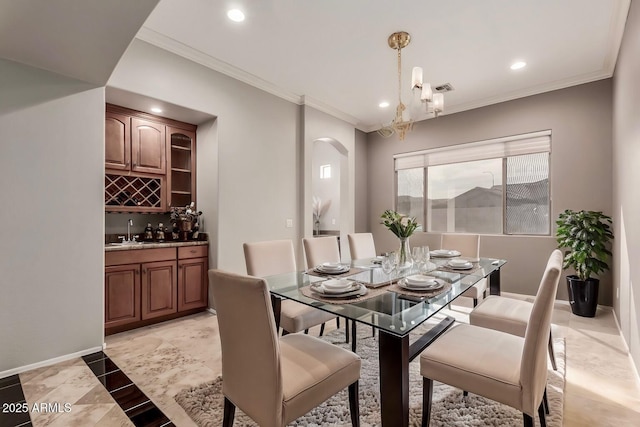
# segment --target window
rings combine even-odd
[[[415,217],[419,220],[424,217],[424,168],[415,168],[411,169],[399,170],[397,174],[397,211],[405,214],[411,217]]]
[[[406,154],[396,156],[395,161],[397,188],[396,211],[419,219],[426,231],[443,232],[462,232],[496,234],[525,234],[546,235],[550,233],[549,159],[550,147],[550,130],[535,133]]]
[[[331,165],[329,164],[325,164],[327,165],[321,165],[320,168],[320,179],[327,179],[331,178]]]

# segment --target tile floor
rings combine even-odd
[[[564,426],[625,426],[640,425],[640,388],[610,308],[599,308],[596,318],[589,319],[573,316],[567,303],[558,302],[554,311],[553,330],[555,337],[566,337],[567,371],[564,410]],[[215,316],[206,312],[200,314],[107,337],[105,352],[118,366],[176,426],[194,426],[193,422],[172,397],[182,389],[215,379],[221,372],[221,358]],[[39,402],[71,403],[71,412],[30,412],[33,426],[133,426],[129,419],[82,359],[78,358],[63,363],[26,372],[19,375],[26,400],[29,406]],[[450,313],[463,320],[469,310],[468,306],[454,304]],[[335,327],[334,321],[328,327]]]

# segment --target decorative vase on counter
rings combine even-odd
[[[400,238],[400,247],[398,251],[398,262],[397,267],[398,271],[408,270],[413,266],[413,261],[411,255],[411,250],[409,244],[409,237],[405,238]]]

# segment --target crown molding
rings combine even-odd
[[[203,52],[186,45],[172,38],[159,33],[147,27],[143,26],[137,34],[136,38],[182,57],[228,76],[262,90],[273,95],[299,105],[303,103],[301,95],[286,90],[250,73],[244,71],[225,62],[219,60]]]
[[[361,130],[364,130],[359,128],[360,123],[358,119],[348,114],[341,111],[307,95],[303,95],[301,98],[301,104],[308,106],[320,111],[328,114],[334,117],[346,122]]]

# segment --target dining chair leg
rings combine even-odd
[[[322,323],[320,329],[319,336],[322,337],[324,332],[325,327],[325,323]]]
[[[541,403],[538,409],[538,413],[540,421],[540,426],[542,427],[546,427],[546,422],[545,411],[543,403]]]
[[[351,336],[352,342],[351,346],[353,354],[354,353],[356,353],[356,345],[357,341],[356,336],[356,327],[357,325],[355,321],[353,320],[351,321],[352,325],[352,333],[351,331],[352,338]]]
[[[305,329],[304,332],[304,334],[308,334],[309,330],[310,329]]]
[[[235,405],[229,400],[225,397],[224,400],[223,423],[223,427],[231,427],[233,426],[235,411]]]
[[[467,397],[468,395],[468,391],[464,390],[463,391],[463,397]]]
[[[544,392],[543,397],[543,401],[545,412],[548,415],[550,413],[549,409],[549,405],[547,395],[547,389],[546,386]]]
[[[360,427],[359,399],[359,382],[357,381],[348,386],[349,403],[350,413],[351,422],[353,427]]]
[[[534,427],[534,423],[533,418],[525,413],[523,413],[524,425],[524,427]]]
[[[430,423],[430,419],[432,399],[433,385],[433,380],[423,377],[423,395],[422,416],[422,420],[421,427],[428,427]]]
[[[286,330],[284,328],[282,331],[282,336],[284,336],[290,333]]]
[[[551,329],[549,335],[548,350],[549,356],[551,361],[552,367],[554,371],[557,371],[557,367],[555,355],[553,345],[553,341],[551,331]]]
[[[374,326],[372,326],[372,337],[375,338],[375,333],[376,331]],[[374,323],[375,319],[373,312],[371,315],[371,322]]]
[[[340,317],[336,317],[336,325],[337,329],[340,329]]]
[[[478,300],[477,298],[473,298],[473,307],[475,308],[478,304]]]

